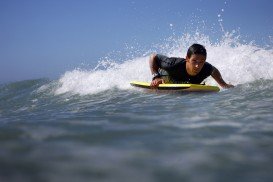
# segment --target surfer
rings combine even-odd
[[[218,69],[206,61],[207,54],[206,50],[204,46],[199,44],[194,44],[190,46],[187,52],[186,59],[182,58],[172,57],[168,57],[163,55],[157,54],[152,54],[149,61],[151,73],[152,73],[153,77],[151,84],[152,87],[156,87],[160,84],[165,83],[184,83],[199,84],[205,79],[211,75],[221,87],[226,88],[230,88],[234,86],[225,82],[222,77]]]

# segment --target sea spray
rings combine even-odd
[[[102,92],[113,88],[124,89],[130,89],[129,81],[133,80],[137,80],[150,81],[149,76],[150,78],[148,63],[147,61],[148,57],[141,57],[143,58],[138,58],[124,62],[125,63],[118,64],[105,70],[84,70],[74,69],[76,70],[66,72],[60,79],[59,81],[61,85],[55,92],[57,94],[62,94],[67,92],[71,92],[82,95],[91,94]]]

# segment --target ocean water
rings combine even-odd
[[[81,69],[69,70],[58,79],[54,80],[42,79],[28,80],[0,85],[0,181],[18,182],[43,181],[57,182],[62,181],[111,181],[115,182],[128,181],[132,182],[175,181],[201,181],[205,182],[218,181],[272,182],[273,178],[273,63],[273,49],[269,47],[265,48],[249,43],[242,44],[236,37],[227,34],[218,43],[211,43],[208,37],[201,35],[185,35],[175,40],[173,44],[162,47],[161,53],[171,56],[184,56],[187,48],[192,42],[199,42],[206,46],[208,53],[208,61],[219,69],[227,82],[234,84],[235,88],[227,90],[223,89],[217,93],[173,93],[149,92],[131,87],[129,82],[133,80],[150,81],[151,77],[148,66],[148,54],[121,62],[103,60],[93,69],[85,70]],[[217,85],[210,77],[205,84]]]

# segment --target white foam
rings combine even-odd
[[[147,61],[149,57],[143,57],[127,61],[121,64],[117,64],[113,67],[109,68],[105,70],[95,70],[89,71],[76,69],[72,71],[68,71],[61,77],[59,81],[61,85],[55,92],[56,94],[60,94],[68,92],[71,92],[82,95],[98,93],[112,88],[125,89],[129,89],[130,87],[129,81],[136,80],[149,81],[150,79],[149,67]]]
[[[205,45],[208,53],[207,61],[219,69],[225,81],[235,85],[253,81],[260,79],[273,79],[273,63],[272,59],[273,55],[273,49],[266,49],[255,45],[251,43],[243,44],[239,42],[239,37],[229,33],[226,33],[220,41],[216,43],[211,42],[208,36],[197,33],[193,35],[187,34],[180,37],[168,39],[168,43],[164,43],[157,48],[161,51],[159,53],[171,56],[185,57],[188,47],[193,43],[199,43]],[[99,65],[94,70],[82,70],[76,69],[71,71],[67,71],[59,80],[60,86],[56,89],[55,94],[60,94],[68,92],[82,95],[98,93],[112,88],[125,89],[131,89],[129,82],[133,80],[146,81],[151,81],[151,76],[148,62],[149,56],[139,57],[121,63],[117,63],[107,60],[103,60],[105,64],[103,65],[105,69],[100,69]],[[211,77],[205,82],[212,85],[218,85]]]

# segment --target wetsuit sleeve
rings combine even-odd
[[[159,68],[166,70],[168,70],[172,68],[180,61],[182,61],[178,58],[172,58],[172,57],[170,58],[166,56],[158,54],[155,57],[156,63]]]

